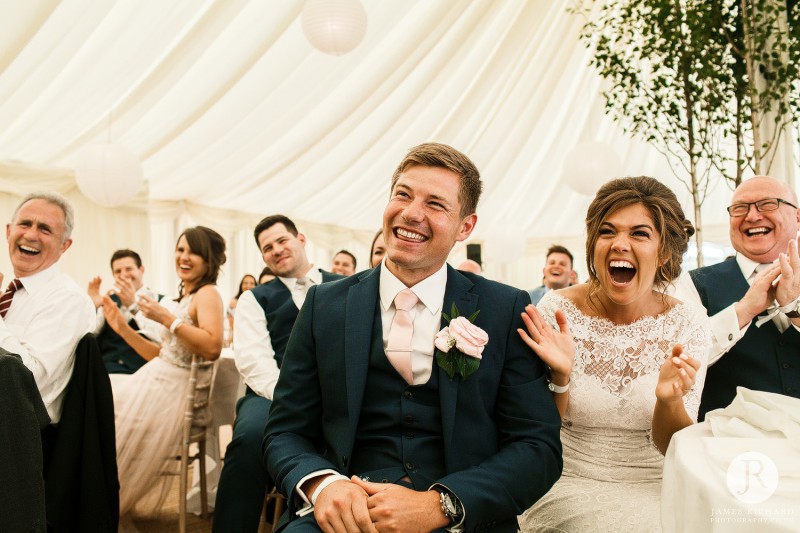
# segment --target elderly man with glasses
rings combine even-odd
[[[711,319],[714,341],[699,413],[700,421],[711,410],[726,406],[735,398],[737,386],[800,397],[800,259],[797,242],[800,216],[796,194],[787,184],[767,176],[757,176],[743,182],[734,193],[732,203],[727,209],[730,216],[730,240],[737,253],[735,257],[722,263],[694,270],[682,276],[677,283],[675,296],[683,301],[703,305]]]

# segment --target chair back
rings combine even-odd
[[[186,397],[185,399],[181,441],[179,501],[179,532],[186,532],[186,522],[188,482],[188,467],[194,459],[198,459],[198,468],[194,475],[200,475],[201,517],[206,518],[208,511],[206,470],[205,465],[207,429],[210,423],[210,395],[213,378],[213,372],[200,372],[201,368],[214,365],[195,354],[192,359]],[[190,456],[189,451],[191,445],[196,443],[198,448],[197,454]]]

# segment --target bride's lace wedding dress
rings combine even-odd
[[[682,303],[658,316],[642,318],[630,324],[616,325],[606,318],[585,316],[571,300],[550,291],[537,307],[551,326],[556,327],[554,313],[559,307],[565,314],[576,345],[575,361],[571,375],[570,396],[561,431],[564,465],[562,477],[540,501],[520,517],[521,530],[527,532],[542,531],[559,532],[620,531],[641,532],[660,531],[660,493],[663,457],[651,441],[651,426],[659,370],[676,343],[682,344],[685,352],[703,361],[694,386],[684,398],[687,413],[696,420],[705,375],[707,355],[711,340],[706,314]]]

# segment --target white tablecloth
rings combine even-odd
[[[798,400],[789,398],[789,404],[775,408],[775,403],[758,405],[758,396],[765,394],[748,391],[746,395],[726,409],[709,413],[706,422],[691,426],[675,434],[665,458],[662,492],[662,525],[665,533],[716,532],[800,532],[800,448],[791,436],[791,419],[800,414],[800,403],[789,405]],[[789,436],[774,430],[776,420],[787,422]],[[792,411],[787,415],[779,410],[788,408]],[[750,436],[731,436],[736,432]],[[720,415],[714,421],[711,413]],[[767,404],[769,409],[758,411]]]

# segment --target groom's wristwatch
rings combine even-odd
[[[800,296],[798,298],[779,308],[781,312],[785,314],[789,318],[800,318]]]
[[[450,521],[451,524],[458,524],[463,518],[464,514],[462,505],[456,496],[449,490],[442,486],[434,486],[432,489],[440,493],[440,503],[442,511]]]

